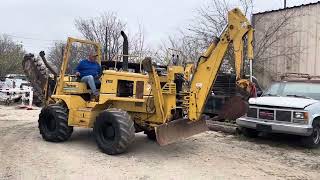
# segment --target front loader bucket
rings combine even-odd
[[[178,119],[173,121],[172,121],[162,125],[155,127],[157,142],[162,146],[172,143],[177,141],[203,132],[208,130],[205,120],[191,121],[187,119]]]

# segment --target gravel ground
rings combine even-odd
[[[296,142],[296,138],[284,136],[268,136],[252,139],[215,132],[207,132],[167,146],[162,147],[151,141],[143,134],[137,134],[135,141],[127,153],[115,156],[111,156],[101,153],[95,144],[91,130],[76,128],[70,140],[63,143],[51,143],[42,140],[37,128],[37,119],[40,110],[23,110],[12,107],[0,106],[0,179],[128,179],[137,179],[141,180],[154,179],[252,179],[320,179],[320,148],[311,150],[300,147]]]

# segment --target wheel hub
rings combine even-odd
[[[319,128],[315,128],[313,134],[313,140],[315,144],[318,144],[320,140],[320,129]]]
[[[47,116],[45,125],[48,131],[52,132],[53,131],[56,129],[56,123],[54,118],[53,115],[51,115],[51,114]]]
[[[106,130],[107,132],[106,133],[107,137],[112,138],[114,137],[114,128],[112,126],[108,126]]]
[[[102,126],[103,136],[105,140],[113,140],[115,136],[115,131],[112,125],[113,124],[106,124],[103,128]]]

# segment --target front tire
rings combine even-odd
[[[306,137],[303,137],[302,140],[303,145],[309,148],[315,148],[320,146],[320,121],[318,120],[314,120],[313,125],[313,130],[311,135]]]
[[[42,136],[46,141],[55,142],[61,142],[65,141],[69,139],[73,131],[73,127],[68,126],[68,110],[65,106],[58,104],[52,104],[47,106],[42,109],[40,115],[39,114],[38,126],[40,133]]]
[[[241,127],[241,129],[240,129],[242,134],[246,137],[253,138],[257,137],[259,133],[257,130],[243,127]]]
[[[107,154],[112,155],[119,154],[125,152],[134,140],[135,136],[135,132],[134,123],[131,118],[127,112],[119,109],[112,108],[104,111],[99,114],[94,124],[94,128],[93,129],[96,142],[99,148],[103,152]]]

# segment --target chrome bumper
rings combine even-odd
[[[281,133],[297,135],[306,136],[310,136],[312,133],[312,126],[308,125],[294,124],[285,123],[281,122],[282,123],[275,122],[265,121],[257,119],[254,119],[246,117],[241,117],[236,120],[236,122],[240,127],[244,127],[254,129],[256,129],[257,124],[271,126],[271,132],[277,133]]]

